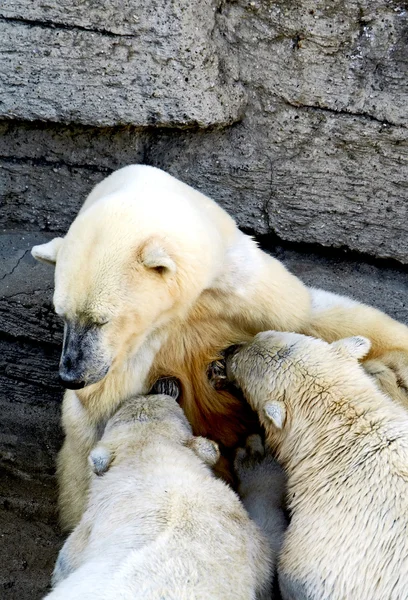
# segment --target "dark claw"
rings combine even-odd
[[[160,377],[154,384],[151,389],[149,393],[152,394],[162,394],[170,396],[177,401],[181,393],[181,386],[179,380],[175,377]]]
[[[207,377],[211,384],[213,388],[218,390],[225,389],[227,383],[226,378],[226,367],[224,358],[211,362],[207,369]]]

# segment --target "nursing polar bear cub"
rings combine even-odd
[[[109,421],[102,438],[89,457],[94,475],[91,481],[90,494],[83,517],[62,548],[53,575],[54,591],[47,596],[47,600],[138,600],[210,600],[254,600],[259,598],[271,599],[270,585],[272,564],[267,544],[255,524],[251,521],[233,490],[214,476],[205,463],[214,464],[218,457],[218,449],[214,443],[204,438],[193,437],[191,427],[176,400],[165,394],[131,397]]]
[[[315,600],[405,600],[408,596],[408,413],[380,391],[356,361],[369,352],[370,342],[363,337],[353,337],[328,344],[323,341],[292,333],[264,332],[257,335],[251,343],[238,346],[227,355],[227,376],[239,386],[265,426],[267,442],[285,468],[288,479],[287,495],[291,519],[284,541],[278,566],[280,588],[284,600],[302,599]],[[259,497],[266,494],[259,480]]]
[[[221,444],[226,453],[243,439],[256,421],[246,406],[227,391],[213,389],[206,375],[207,365],[217,358],[220,349],[267,329],[298,331],[331,341],[353,334],[365,335],[373,342],[370,358],[375,359],[373,373],[381,366],[390,376],[384,379],[396,393],[397,381],[408,387],[408,329],[377,310],[325,292],[307,288],[278,261],[260,250],[252,239],[238,230],[232,218],[212,200],[160,170],[141,165],[126,167],[112,174],[93,189],[65,237],[33,248],[33,257],[56,265],[54,303],[56,312],[66,323],[59,375],[67,388],[63,406],[63,425],[66,437],[58,462],[61,520],[66,530],[74,527],[82,515],[89,482],[87,457],[100,436],[101,429],[123,400],[135,394],[147,392],[158,376],[167,375],[178,377],[182,384],[181,404],[197,435],[209,436]],[[227,465],[221,463],[218,470],[228,473]]]

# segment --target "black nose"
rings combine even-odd
[[[81,389],[85,387],[86,383],[84,380],[78,380],[67,377],[60,374],[59,377],[59,381],[63,387],[73,390]]]

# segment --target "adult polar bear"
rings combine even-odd
[[[408,386],[408,328],[375,309],[329,293],[308,288],[278,261],[260,250],[252,239],[240,232],[232,218],[212,200],[158,169],[137,164],[116,171],[93,189],[65,237],[32,248],[33,257],[56,265],[54,303],[56,312],[66,321],[59,375],[68,389],[64,397],[62,422],[66,437],[58,459],[61,521],[65,529],[72,529],[82,516],[89,480],[87,457],[103,431],[103,426],[124,399],[146,391],[159,375],[175,375],[182,383],[181,403],[196,435],[210,436],[227,449],[236,445],[247,432],[251,416],[243,404],[227,392],[213,389],[206,376],[207,365],[217,358],[220,349],[268,329],[294,331],[324,338],[328,342],[356,334],[367,336],[372,343],[373,370],[385,372],[394,386],[395,394],[404,394],[395,382]]]

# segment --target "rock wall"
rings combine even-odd
[[[305,282],[350,295],[375,305],[408,324],[407,287],[408,254],[407,7],[392,0],[252,0],[104,0],[2,0],[0,7],[0,479],[0,597],[9,600],[34,600],[44,593],[60,541],[55,518],[54,460],[61,441],[59,415],[62,392],[56,380],[62,329],[52,311],[52,269],[35,263],[28,252],[33,244],[65,232],[88,191],[112,170],[136,161],[159,166],[218,200],[245,230],[257,236]]]
[[[408,263],[407,174],[408,24],[406,6],[391,0],[278,1],[166,0],[108,0],[101,5],[90,0],[3,0],[0,7],[1,59],[0,63],[1,190],[4,205],[0,224],[5,228],[25,227],[58,232],[64,231],[90,187],[108,172],[127,163],[141,161],[160,166],[213,196],[236,216],[241,226],[257,234],[276,234],[281,240],[350,248],[357,251]]]

